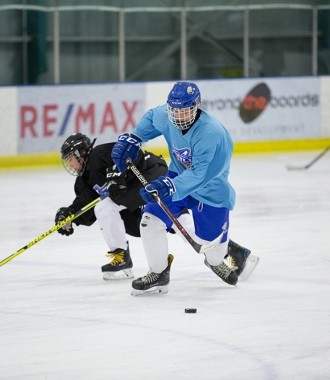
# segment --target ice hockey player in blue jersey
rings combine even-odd
[[[235,205],[235,192],[228,180],[233,149],[233,142],[227,130],[219,121],[201,108],[201,94],[196,84],[189,82],[177,82],[168,95],[167,103],[146,112],[132,132],[120,136],[112,151],[112,158],[121,172],[127,169],[126,164],[128,158],[135,161],[142,143],[163,135],[167,143],[171,161],[167,175],[161,176],[140,190],[141,197],[147,202],[140,225],[141,237],[149,267],[148,274],[131,282],[134,295],[148,291],[167,292],[170,279],[170,269],[173,256],[168,254],[167,231],[171,228],[172,222],[156,202],[152,194],[156,193],[176,218],[185,209],[189,210],[194,222],[193,239],[201,245],[219,238],[219,244],[204,253],[205,257],[204,264],[229,285],[236,285],[250,251],[228,239],[229,213]],[[226,258],[230,255],[236,266],[231,266]],[[157,249],[154,248],[157,241]]]

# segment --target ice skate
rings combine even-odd
[[[259,257],[255,255],[251,255],[251,251],[248,249],[243,247],[229,239],[228,248],[228,252],[225,257],[227,260],[230,267],[237,267],[236,272],[237,276],[241,276],[241,279],[248,279],[254,270],[257,265],[259,261]]]
[[[170,253],[168,256],[168,265],[164,271],[158,274],[150,271],[147,275],[137,279],[132,282],[132,289],[131,295],[136,296],[147,294],[158,293],[166,294],[168,291],[168,285],[170,281],[170,270],[172,262],[174,258]]]
[[[110,262],[102,267],[103,279],[106,280],[115,280],[120,279],[133,278],[134,276],[132,269],[133,265],[130,255],[129,248],[128,246],[127,250],[122,249],[118,248],[113,251],[108,252],[106,255],[110,260]]]
[[[247,259],[251,252],[249,249],[243,247],[231,240],[229,240],[228,247],[227,255],[225,257],[228,261],[229,265],[232,267],[236,267],[238,268],[235,270],[235,274],[236,273],[238,277],[243,271],[245,267]]]
[[[213,266],[209,264],[205,258],[204,262],[206,266],[210,268],[213,272],[225,282],[229,284],[230,285],[236,285],[238,278],[237,274],[235,272],[236,267],[232,268],[228,266],[225,262],[221,262],[219,265]]]

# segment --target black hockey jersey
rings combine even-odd
[[[111,157],[111,153],[115,143],[105,143],[97,146],[93,148],[89,156],[86,168],[82,176],[76,178],[74,188],[76,196],[70,208],[72,212],[76,212],[99,196],[93,189],[93,185],[103,186],[107,181],[107,168],[111,168],[115,165]],[[125,223],[126,232],[134,236],[139,236],[136,230],[136,217],[140,218],[140,206],[145,204],[144,200],[140,197],[139,190],[143,185],[129,169],[124,173],[124,177],[126,184],[126,191],[114,198],[110,193],[110,197],[116,204],[125,206],[127,209],[120,212]],[[135,164],[144,177],[149,181],[167,173],[168,169],[166,162],[162,157],[157,156],[152,153],[140,151]],[[76,225],[92,225],[96,219],[93,208],[73,221]]]

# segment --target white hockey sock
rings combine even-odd
[[[223,260],[226,254],[227,254],[228,246],[228,238],[227,241],[218,245],[211,249],[206,251],[205,254],[206,259],[209,264],[213,266],[219,265]]]
[[[140,225],[140,229],[142,241],[146,257],[150,270],[155,273],[160,273],[167,267],[168,263],[167,259],[168,255],[168,243],[167,238],[166,225],[160,219],[153,215],[147,212],[146,211],[143,215]]]
[[[225,242],[220,244],[213,248],[209,250],[205,253],[206,258],[209,264],[213,266],[219,265],[223,260],[225,255],[227,254],[229,239]],[[183,213],[178,219],[179,221],[194,240],[201,245],[209,243],[209,241],[200,238],[195,234],[195,230],[193,218],[191,214]],[[179,231],[177,227],[173,224],[172,228],[176,231],[176,233],[182,237],[186,242],[186,240]]]
[[[117,248],[127,249],[127,243],[125,227],[124,223],[119,212],[126,207],[122,206],[119,206],[113,202],[110,198],[106,198],[95,206],[94,212],[104,239],[109,249],[109,251],[113,251]]]
[[[195,234],[195,230],[194,221],[192,215],[189,213],[184,213],[178,217],[178,220],[186,230],[192,238],[196,241],[198,240],[198,238]],[[178,236],[180,236],[186,243],[186,239],[182,236],[182,234],[176,226],[177,225],[173,224],[172,227]]]

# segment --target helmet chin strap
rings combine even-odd
[[[91,150],[92,150],[95,143],[97,139],[98,138],[94,138],[90,146],[89,154]]]
[[[81,156],[78,160],[78,161],[81,166],[79,170],[77,170],[77,176],[82,176],[82,175],[84,172],[86,168],[87,164],[88,156],[87,159],[85,159],[82,157]]]
[[[83,158],[83,161],[82,166],[81,173],[78,174],[78,176],[81,176],[84,172],[87,166],[88,161],[89,157],[90,154],[97,139],[95,138],[94,138],[87,153],[87,154],[86,158]]]

